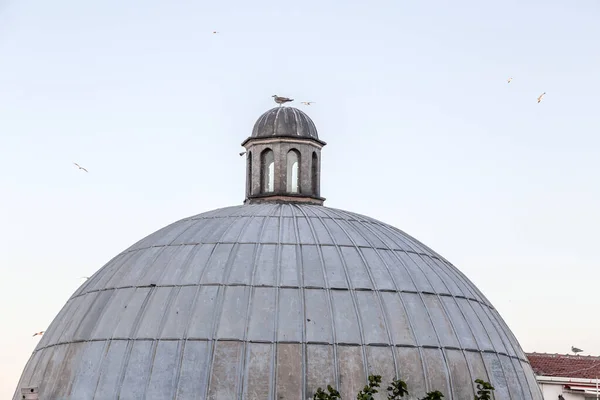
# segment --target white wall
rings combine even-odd
[[[558,400],[558,395],[562,394],[565,400],[582,400],[585,398],[583,394],[563,393],[563,384],[544,383],[538,382],[542,391],[543,396],[544,400]]]

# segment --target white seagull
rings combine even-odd
[[[294,99],[291,99],[286,97],[282,97],[277,95],[273,95],[274,101],[280,106],[285,103],[294,101]]]

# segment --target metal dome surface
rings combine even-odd
[[[276,107],[269,110],[259,117],[254,126],[251,136],[253,138],[283,137],[308,138],[318,140],[318,135],[316,127],[314,123],[307,114],[300,110],[292,107]]]
[[[44,334],[24,370],[14,400],[18,400],[21,387],[38,386],[42,399],[307,399],[319,386],[334,385],[345,399],[355,398],[369,373],[380,374],[385,384],[398,375],[407,381],[412,398],[422,398],[427,390],[441,390],[447,399],[473,399],[475,378],[487,379],[496,387],[495,399],[542,399],[530,365],[513,334],[487,299],[458,269],[414,238],[386,224],[358,214],[321,206],[282,204],[265,204],[228,207],[180,220],[144,238],[108,262],[75,292]]]

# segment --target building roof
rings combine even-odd
[[[600,357],[562,354],[534,353],[527,353],[527,357],[536,375],[588,379],[595,379],[600,376]]]
[[[305,138],[319,141],[317,130],[314,123],[307,114],[300,110],[292,107],[287,107],[281,106],[269,110],[259,117],[254,126],[251,136],[251,138],[267,138],[282,137]]]
[[[39,386],[40,398],[57,399],[129,398],[176,399],[202,398],[213,399],[307,399],[319,386],[335,385],[345,398],[353,398],[365,383],[367,373],[382,374],[385,383],[400,375],[408,382],[410,393],[422,398],[427,390],[440,389],[449,400],[473,398],[473,381],[478,378],[489,380],[496,388],[495,399],[542,399],[532,371],[515,337],[490,302],[457,268],[414,238],[388,224],[351,212],[321,206],[267,203],[223,208],[180,220],[144,238],[111,260],[90,278],[71,297],[44,334],[24,370],[18,387]]]
[[[422,399],[427,391],[440,390],[448,400],[474,398],[476,378],[492,382],[495,400],[541,400],[541,393],[527,359],[514,335],[485,296],[453,265],[425,245],[400,230],[369,217],[342,210],[277,199],[272,202],[223,208],[182,219],[144,238],[109,261],[73,294],[43,335],[22,374],[14,399],[20,399],[20,388],[38,387],[41,399],[105,399],[308,399],[320,387],[335,386],[346,400],[356,396],[370,374],[382,375],[384,385],[399,376],[408,383],[411,396]],[[279,106],[261,115],[253,130],[250,147],[312,147],[319,141],[314,123],[301,110]],[[296,177],[320,171],[320,156],[311,148]],[[287,178],[273,160],[273,170],[286,182]],[[268,168],[255,168],[253,174]]]

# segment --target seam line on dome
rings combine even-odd
[[[463,299],[478,303],[491,309],[495,309],[475,298],[459,295],[454,295],[450,293],[436,293],[425,291],[412,290],[402,289],[403,290],[387,289],[357,288],[335,287],[331,287],[312,285],[303,286],[291,285],[254,285],[242,283],[233,283],[229,284],[217,283],[201,283],[199,284],[163,284],[165,285],[155,284],[135,286],[131,285],[90,290],[73,297],[68,301],[90,294],[114,290],[134,289],[143,288],[169,288],[192,287],[213,287],[215,286],[234,287],[269,288],[282,289],[312,289],[338,291],[373,292],[396,293],[425,294],[433,296],[451,297]]]
[[[131,285],[90,290],[79,294],[68,300],[68,302],[88,294],[114,290],[119,290],[135,288],[168,288],[191,287],[209,287],[213,286],[236,287],[266,288],[291,289],[314,289],[340,291],[358,291],[375,292],[398,293],[424,294],[444,297],[452,297],[466,300],[478,303],[492,310],[496,310],[491,306],[482,302],[478,299],[461,295],[456,295],[449,293],[433,293],[424,291],[401,289],[402,290],[390,289],[354,288],[334,287],[330,287],[311,285],[304,286],[290,285],[252,285],[244,283],[233,283],[229,284],[219,283],[197,283],[192,284],[155,284],[135,286]]]
[[[297,344],[358,347],[361,346],[382,347],[395,348],[425,348],[445,350],[463,351],[471,353],[480,353],[500,355],[512,359],[522,361],[529,364],[529,360],[521,358],[517,356],[513,356],[505,352],[498,352],[492,349],[483,349],[461,348],[453,346],[420,345],[404,344],[368,343],[361,344],[359,343],[350,343],[341,341],[334,343],[322,341],[303,341],[283,340],[279,341],[257,340],[245,340],[233,338],[231,339],[225,339],[189,338],[129,338],[115,337],[113,338],[106,338],[83,340],[75,340],[55,343],[37,349],[32,353],[36,353],[50,348],[75,344],[81,344],[97,342],[119,341],[134,342],[140,342],[144,341],[153,342],[159,342],[163,341],[168,342],[182,342],[186,341],[203,342],[236,342],[266,344]]]
[[[276,263],[274,280],[275,284],[280,285],[282,272],[281,273],[282,248],[279,244],[283,234],[282,223],[282,219],[284,211],[284,207],[281,206],[276,208],[279,210],[279,216],[277,219],[277,240],[278,244],[275,248],[275,255]],[[276,398],[277,394],[277,388],[278,382],[277,365],[279,354],[277,345],[274,344],[271,346],[272,350],[272,354],[270,359],[271,365],[270,377],[273,387],[271,395]],[[281,289],[274,289],[275,295],[275,303],[273,312],[274,318],[272,339],[277,340],[279,336],[279,329],[280,319],[279,315],[280,311],[281,293]],[[264,249],[260,246],[258,251],[262,252]],[[267,218],[265,218],[265,224],[267,224]],[[302,331],[301,335],[305,333]]]
[[[154,248],[165,247],[191,246],[225,244],[246,244],[269,245],[280,245],[314,246],[354,248],[365,249],[372,249],[392,251],[399,251],[407,253],[425,256],[442,261],[440,258],[424,253],[418,253],[414,251],[400,248],[382,247],[359,245],[335,244],[309,243],[287,242],[283,242],[279,243],[275,242],[252,242],[220,241],[215,242],[194,242],[171,244],[162,244],[143,247],[126,250],[120,254],[123,255],[138,251],[146,250]]]

